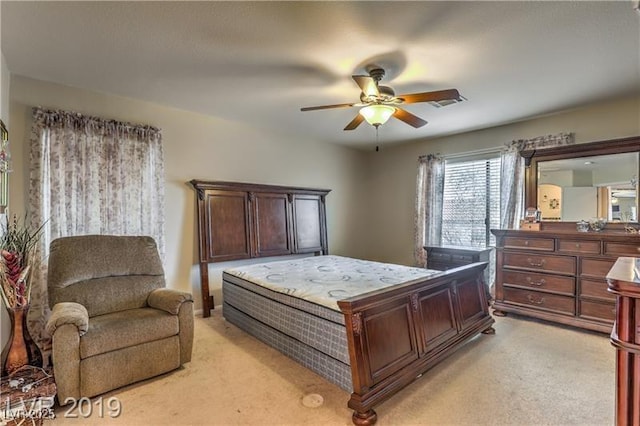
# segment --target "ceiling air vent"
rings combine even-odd
[[[428,103],[437,108],[445,107],[446,106],[457,103],[467,100],[468,99],[460,95],[458,99],[449,99],[438,101],[432,101],[428,102]]]

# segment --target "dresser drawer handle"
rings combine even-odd
[[[581,244],[580,246],[580,243],[576,243],[575,246],[576,248],[580,248]]]
[[[542,305],[544,302],[544,297],[541,297],[540,299],[536,301],[532,295],[527,295],[527,299],[529,302],[529,303],[537,305]]]
[[[527,277],[526,279],[529,284],[537,286],[543,286],[546,282],[544,278],[536,282],[531,279],[531,277]]]
[[[529,241],[527,240],[525,240],[524,244],[525,246],[529,246]]]
[[[530,258],[527,258],[527,262],[528,262],[530,266],[535,267],[544,267],[545,263],[545,259],[542,259],[537,262],[536,262]]]

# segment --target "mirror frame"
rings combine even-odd
[[[565,145],[554,147],[520,151],[520,155],[525,159],[525,208],[532,206],[537,208],[538,162],[562,159],[587,157],[620,153],[640,152],[640,136],[577,144]],[[639,208],[640,201],[640,196],[636,196],[636,207]],[[637,174],[640,178],[640,169]],[[574,222],[564,222],[567,223],[576,223]]]

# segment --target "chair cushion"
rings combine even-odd
[[[62,288],[57,289],[49,294],[49,301],[52,306],[59,302],[72,301],[81,304],[86,307],[89,317],[120,311],[148,307],[147,300],[150,292],[165,285],[163,276],[132,275],[130,276],[119,276],[99,278],[84,281]]]
[[[96,355],[169,337],[178,334],[179,330],[178,316],[172,315],[161,310],[150,308],[138,308],[91,317],[89,321],[89,331],[80,338],[80,358],[84,359]]]
[[[97,278],[133,275],[154,275],[163,276],[164,272],[155,241],[151,237],[145,236],[82,235],[84,236],[61,237],[51,242],[50,246],[48,280],[48,286],[54,289],[62,288],[80,282]]]

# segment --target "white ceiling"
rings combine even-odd
[[[289,132],[294,136],[365,148],[375,145],[375,129],[365,123],[350,133],[342,130],[357,112],[357,108],[301,112],[300,107],[358,101],[360,91],[350,76],[365,73],[364,66],[375,63],[388,69],[383,83],[392,86],[398,94],[457,88],[468,101],[438,109],[426,103],[406,105],[406,109],[430,122],[418,130],[394,119],[380,128],[380,142],[388,143],[415,140],[494,126],[640,91],[640,13],[634,9],[638,1],[570,2],[117,2],[1,2],[1,48],[11,73],[72,86],[131,97],[246,123],[259,128]]]

